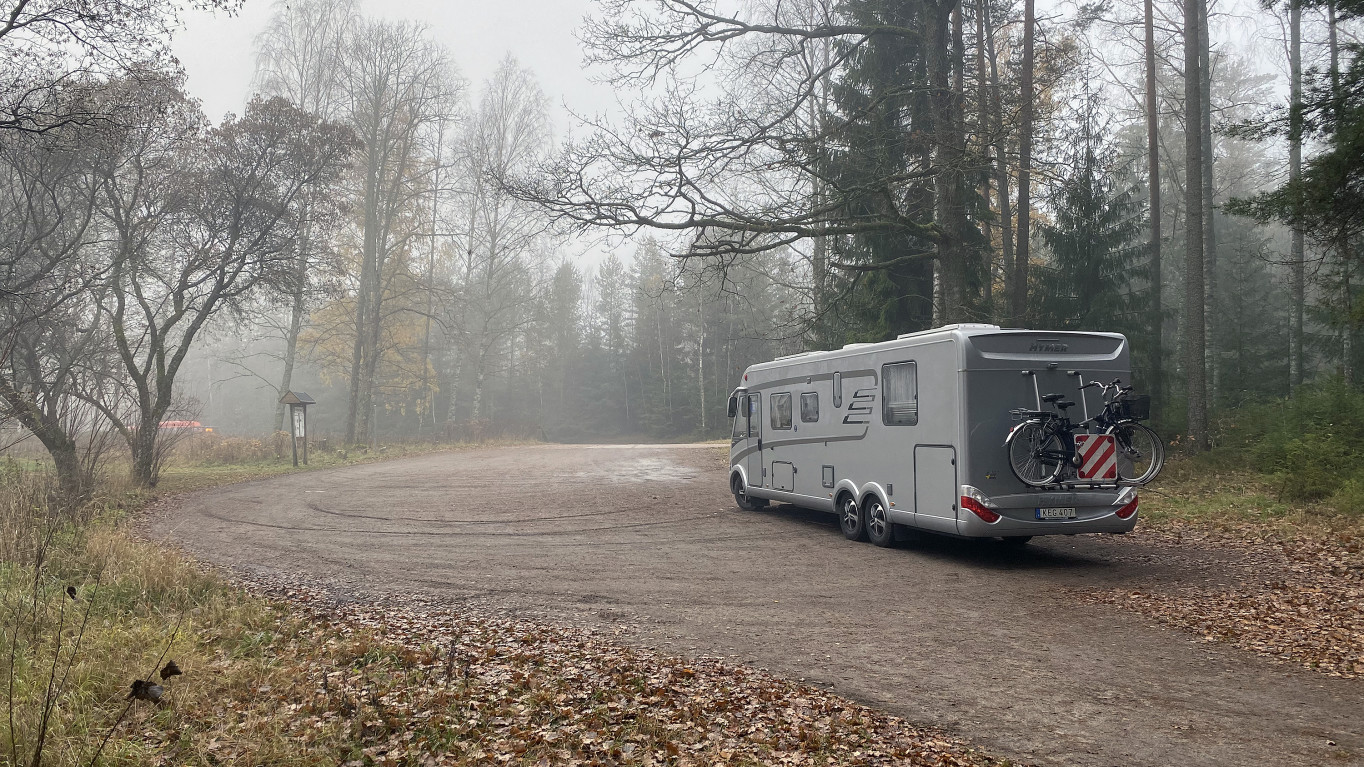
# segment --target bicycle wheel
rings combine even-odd
[[[1117,452],[1117,471],[1121,481],[1137,484],[1146,484],[1153,480],[1163,467],[1165,454],[1163,442],[1153,430],[1141,424],[1131,421],[1118,423],[1105,432],[1115,437]]]
[[[1067,452],[1063,440],[1054,432],[1047,429],[1039,422],[1028,422],[1011,434],[1007,446],[1011,471],[1019,480],[1031,486],[1043,486],[1055,483],[1062,473]]]

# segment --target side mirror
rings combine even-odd
[[[729,418],[734,418],[737,413],[737,397],[732,395],[731,396],[728,401],[727,413]]]

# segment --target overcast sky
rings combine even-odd
[[[577,112],[593,113],[610,109],[614,102],[609,89],[590,83],[581,66],[582,55],[574,33],[592,4],[588,0],[362,0],[365,15],[421,21],[430,27],[432,38],[444,45],[475,93],[508,51],[535,73],[554,107],[566,104]],[[188,90],[203,101],[206,113],[216,121],[226,112],[239,112],[249,97],[254,63],[254,39],[271,17],[274,0],[246,0],[244,8],[235,16],[197,12],[187,13],[186,26],[174,39],[174,48],[188,74]],[[557,123],[566,124],[561,112]]]

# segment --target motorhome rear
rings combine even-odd
[[[839,350],[798,354],[749,367],[730,399],[733,417],[730,486],[741,506],[757,506],[773,500],[838,513],[845,534],[886,546],[893,542],[895,525],[958,536],[995,537],[1023,541],[1034,535],[1128,532],[1137,524],[1135,488],[1083,483],[1039,489],[1022,484],[1011,472],[1003,442],[1013,423],[1011,409],[1039,409],[1038,396],[1057,392],[1078,403],[1071,414],[1078,420],[1102,407],[1095,393],[1078,390],[1083,381],[1130,380],[1129,344],[1121,334],[1000,329],[992,325],[952,325],[876,344],[852,344]]]

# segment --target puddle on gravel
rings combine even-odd
[[[568,475],[577,479],[598,480],[618,484],[639,484],[651,482],[666,482],[679,483],[696,479],[696,472],[694,468],[680,465],[664,458],[654,457],[639,457],[626,459],[586,470],[573,472]]]

